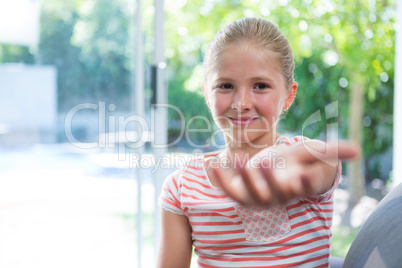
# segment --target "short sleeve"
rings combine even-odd
[[[176,171],[168,176],[164,181],[161,193],[158,199],[158,205],[162,208],[173,213],[181,215],[185,215],[185,214],[181,206],[180,195],[180,183],[178,182],[179,178],[179,171]]]
[[[291,138],[284,136],[280,136],[282,137],[279,137],[275,145],[274,146],[278,145],[282,145],[283,144],[289,146],[299,143],[303,143],[307,141],[308,141],[312,140],[304,136],[295,136]]]

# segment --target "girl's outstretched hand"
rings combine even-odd
[[[265,149],[260,152],[248,161],[246,167],[237,167],[236,170],[227,168],[216,168],[212,169],[217,181],[225,192],[233,199],[244,205],[250,205],[265,206],[280,203],[284,203],[294,198],[299,197],[310,196],[324,193],[329,190],[332,186],[337,173],[340,159],[348,159],[357,157],[360,153],[360,147],[351,142],[347,142],[325,143],[317,141],[309,141],[291,146],[282,145]]]

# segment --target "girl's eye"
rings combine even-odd
[[[218,86],[219,88],[224,89],[231,89],[234,87],[230,84],[226,83],[227,84],[222,84]]]
[[[260,90],[270,88],[270,86],[266,84],[262,83],[258,83],[255,85],[255,89],[259,89]]]

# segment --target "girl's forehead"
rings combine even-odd
[[[238,42],[227,46],[220,49],[216,54],[216,60],[215,65],[222,60],[222,56],[226,56],[235,57],[241,54],[248,54],[252,55],[257,54],[262,59],[272,62],[274,61],[277,62],[279,54],[271,50],[270,48],[255,44],[254,42],[248,41],[241,41],[243,42]]]
[[[240,64],[243,62],[248,63],[252,62],[255,65],[265,66],[269,66],[273,70],[277,72],[282,73],[281,65],[278,59],[279,55],[268,48],[255,45],[252,43],[243,42],[239,43],[233,44],[222,49],[216,54],[216,58],[211,67],[212,72],[222,72],[222,69],[228,67],[234,67],[230,65],[235,63]]]

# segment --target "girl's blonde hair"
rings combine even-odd
[[[273,52],[275,58],[279,64],[285,79],[286,88],[288,89],[294,80],[294,71],[295,65],[292,50],[287,39],[273,23],[260,18],[243,18],[228,25],[219,32],[211,42],[209,45],[204,58],[204,82],[212,69],[213,69],[219,55],[223,50],[233,44],[245,42],[250,42],[257,46]]]

